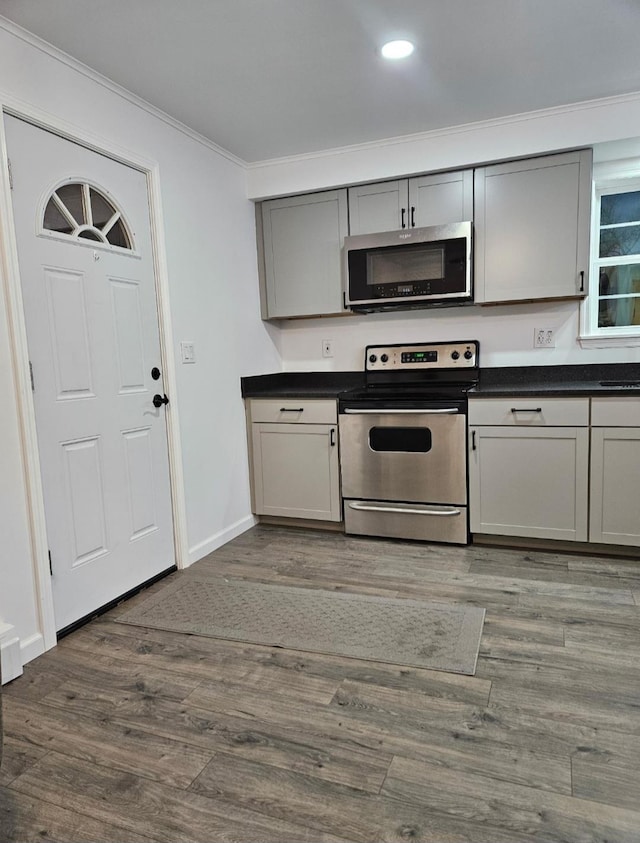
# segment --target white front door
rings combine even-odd
[[[164,397],[161,372],[151,372],[161,368],[158,322],[146,176],[139,171],[13,117],[4,118],[13,184],[12,196],[29,351],[33,373],[35,410],[51,565],[56,630],[63,629],[175,564],[165,409],[153,406],[154,393]]]

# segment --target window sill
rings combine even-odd
[[[578,336],[578,342],[582,348],[588,348],[593,347],[597,348],[618,347],[633,347],[640,346],[640,334],[634,334],[632,335],[604,336],[588,335]]]

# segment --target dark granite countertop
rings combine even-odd
[[[590,364],[546,366],[500,367],[481,368],[478,387],[469,392],[469,397],[505,397],[523,395],[576,396],[613,395],[640,396],[640,363],[625,363],[621,364]],[[364,372],[286,372],[246,377],[241,379],[242,397],[247,398],[281,398],[336,399],[342,391],[364,386]],[[628,383],[636,386],[624,386]]]
[[[630,395],[640,395],[640,363],[626,363],[622,364],[594,364],[518,367],[500,367],[481,369],[479,386],[469,393],[469,397],[505,397],[523,395],[575,396]],[[628,386],[624,384],[636,384]]]
[[[273,398],[278,397],[287,398],[336,399],[339,393],[349,389],[364,386],[364,372],[283,372],[279,373],[240,378],[243,398]]]

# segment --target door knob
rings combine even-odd
[[[155,394],[152,399],[153,405],[157,408],[161,407],[163,404],[165,405],[169,403],[169,400],[166,394],[163,397],[159,394]]]

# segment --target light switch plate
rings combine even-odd
[[[181,355],[181,359],[182,363],[196,363],[195,352],[195,347],[193,342],[187,341],[183,341],[180,343]]]

